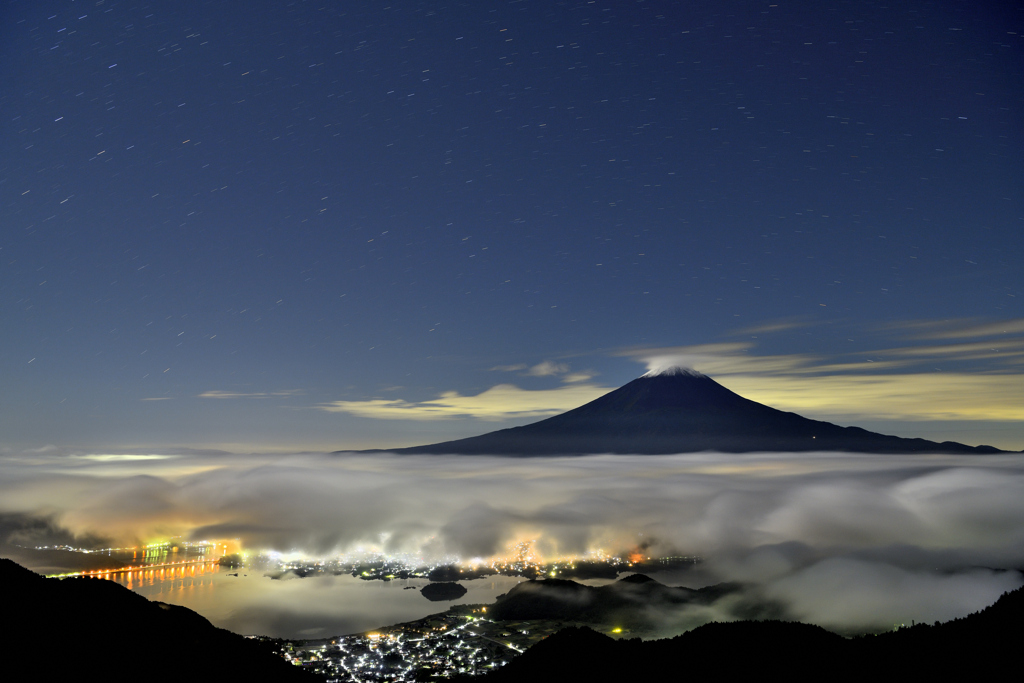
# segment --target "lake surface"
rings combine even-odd
[[[347,574],[273,579],[260,570],[230,569],[212,563],[111,575],[111,579],[150,599],[183,606],[198,612],[217,626],[237,633],[298,639],[317,638],[361,632],[446,611],[452,604],[489,603],[525,579],[500,575],[460,582],[467,590],[466,595],[454,601],[432,602],[422,596],[418,589],[430,582],[425,579],[366,581]]]

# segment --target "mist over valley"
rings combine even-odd
[[[639,554],[650,558],[687,554],[702,558],[694,568],[655,575],[661,583],[698,588],[723,582],[740,582],[745,588],[710,605],[688,606],[661,616],[681,626],[768,613],[845,632],[877,630],[912,620],[928,622],[959,617],[992,603],[1002,593],[1024,583],[1017,569],[1024,566],[1024,463],[1011,456],[706,453],[664,456],[590,456],[536,459],[448,456],[294,454],[289,456],[171,453],[158,457],[50,453],[21,453],[5,459],[0,472],[7,550],[45,545],[62,532],[65,540],[89,539],[92,544],[133,545],[157,537],[237,539],[242,548],[300,558],[323,558],[368,551],[429,562],[480,562],[508,554],[514,544],[528,541],[539,558],[549,559]],[[314,577],[288,582],[290,592],[317,594],[339,579]],[[46,518],[47,524],[27,524],[25,520]],[[304,629],[292,615],[289,628]]]

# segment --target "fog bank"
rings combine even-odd
[[[1023,582],[1015,569],[1024,566],[1024,460],[1018,456],[893,456],[834,454],[691,454],[672,456],[607,456],[531,459],[429,456],[297,454],[286,456],[257,456],[214,453],[78,454],[50,450],[5,454],[0,459],[0,511],[5,542],[26,545],[75,538],[120,545],[177,535],[190,539],[240,537],[243,546],[322,556],[364,548],[431,558],[455,554],[466,559],[504,554],[515,541],[535,539],[538,552],[547,557],[640,549],[649,555],[696,554],[706,559],[699,570],[679,579],[688,585],[740,580],[751,585],[744,601],[775,605],[777,614],[840,629],[879,628],[901,622],[946,620],[979,609]],[[735,603],[723,618],[742,613],[745,605]]]

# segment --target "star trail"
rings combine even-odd
[[[401,446],[466,436],[575,407],[667,360],[693,365],[746,396],[813,417],[904,435],[1024,448],[1022,260],[1024,157],[1024,12],[1020,3],[724,2],[248,2],[10,1],[0,11],[0,355],[0,420],[7,448],[118,448],[175,446],[257,451]]]

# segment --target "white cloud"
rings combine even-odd
[[[1024,317],[998,321],[994,321],[976,318],[965,318],[942,321],[920,320],[892,324],[889,329],[909,333],[911,339],[939,340],[946,339],[960,339],[998,336],[1024,333]]]
[[[443,393],[439,398],[418,402],[412,402],[399,399],[374,399],[358,401],[336,401],[316,406],[321,410],[346,413],[362,417],[397,420],[437,420],[468,417],[488,421],[533,417],[542,418],[560,413],[590,402],[613,389],[579,382],[548,390],[524,390],[512,384],[501,384],[475,395],[465,396],[453,391]]]
[[[254,398],[289,397],[302,393],[298,390],[291,390],[272,392],[241,392],[212,390],[201,393],[197,396],[201,398],[223,399]]]
[[[899,347],[851,354],[848,360],[804,354],[776,355],[755,355],[753,343],[726,343],[671,347],[627,349],[618,353],[644,363],[650,372],[677,365],[701,371],[742,396],[779,409],[819,416],[844,416],[853,421],[860,419],[910,420],[1015,421],[1024,420],[1024,377],[1012,362],[1024,358],[1024,340],[1006,339],[1000,343],[984,342]],[[936,358],[948,363],[987,362],[984,371],[934,371]],[[913,370],[927,361],[928,372]]]
[[[590,371],[581,371],[577,372],[573,372],[565,375],[560,379],[564,382],[568,384],[588,381],[597,375],[597,373]]]
[[[84,454],[82,455],[72,455],[71,458],[81,458],[87,460],[92,460],[102,462],[120,462],[135,461],[158,460],[163,460],[175,458],[180,456],[175,455],[159,454]]]
[[[1016,374],[967,374],[961,373],[905,374],[869,374],[818,376],[788,376],[732,375],[720,379],[723,385],[745,397],[779,409],[822,416],[844,416],[854,419],[864,418],[916,420],[1011,421],[1024,420],[1024,377]]]
[[[528,366],[525,364],[514,364],[510,365],[505,365],[495,366],[489,369],[492,371],[509,372],[514,372],[526,369]]]
[[[466,557],[501,554],[516,540],[535,539],[541,555],[578,554],[600,549],[613,554],[635,548],[640,538],[650,542],[649,554],[700,554],[706,561],[680,582],[741,580],[786,606],[789,614],[836,628],[889,628],[894,621],[949,619],[978,609],[1022,582],[1019,573],[976,569],[1024,567],[1024,462],[1003,456],[883,456],[840,454],[693,454],[673,456],[597,456],[570,458],[526,458],[365,455],[191,456],[162,460],[69,459],[60,455],[23,453],[21,458],[0,460],[0,495],[6,515],[48,511],[61,526],[78,535],[91,534],[125,542],[177,535],[194,538],[239,537],[244,547],[302,551],[310,556],[379,545],[392,552],[458,554]]]
[[[531,367],[525,374],[529,376],[552,376],[562,374],[568,372],[569,368],[567,364],[556,363],[552,361],[544,361]]]

